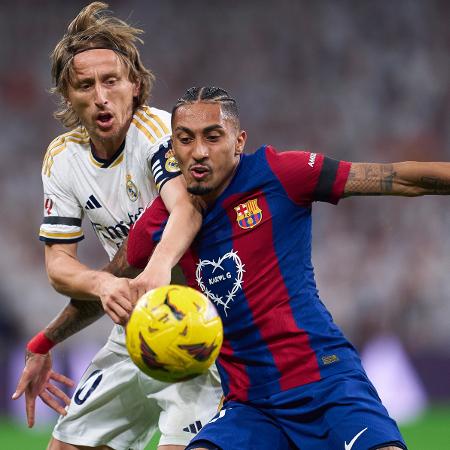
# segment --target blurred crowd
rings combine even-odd
[[[109,1],[114,13],[145,30],[142,58],[158,77],[150,104],[167,110],[192,85],[220,85],[239,101],[242,125],[249,133],[248,152],[267,142],[281,149],[307,148],[335,158],[353,161],[450,160],[450,3],[445,0],[346,0],[250,0],[242,2],[191,0]],[[346,333],[361,349],[375,335],[392,333],[398,336],[412,358],[429,353],[450,362],[450,198],[436,197],[410,199],[362,197],[344,200],[339,206],[316,205],[314,219],[314,260],[320,295]],[[0,4],[0,112],[1,134],[0,197],[2,206],[0,268],[0,337],[3,347],[19,347],[45,324],[67,301],[52,290],[46,278],[42,246],[37,237],[43,206],[40,169],[48,142],[65,130],[51,117],[56,103],[47,92],[51,86],[49,54],[71,20],[87,2],[64,1],[3,0]],[[84,223],[88,239],[79,245],[83,260],[98,267],[106,260],[103,251]],[[106,318],[67,344],[86,342],[101,344],[111,325]]]

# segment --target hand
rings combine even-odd
[[[147,292],[158,287],[170,284],[171,280],[171,268],[159,262],[150,260],[144,271],[134,279],[130,281],[130,286],[133,291],[134,296],[134,303]]]
[[[108,276],[102,283],[99,290],[99,296],[104,310],[116,324],[122,325],[126,324],[132,311],[135,300],[137,294],[130,287],[130,280],[126,278],[119,278],[112,276]]]
[[[54,381],[64,384],[69,387],[73,387],[73,381],[61,374],[57,373],[52,370],[52,362],[50,353],[42,354],[32,353],[27,349],[25,367],[19,380],[16,390],[12,396],[13,401],[19,398],[25,393],[25,397],[26,411],[28,427],[33,427],[35,420],[35,407],[36,397],[40,397],[43,402],[58,413],[62,415],[66,415],[65,406],[69,405],[70,399],[66,394],[51,382]],[[64,406],[57,401],[58,399],[64,403]]]

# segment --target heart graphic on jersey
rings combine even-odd
[[[238,290],[242,288],[243,280],[244,266],[236,250],[232,250],[216,260],[201,259],[197,265],[196,274],[196,279],[197,283],[206,296],[218,306],[222,307],[226,316],[232,300],[233,301]]]

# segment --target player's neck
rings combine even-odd
[[[125,136],[116,136],[110,139],[105,139],[91,138],[91,146],[93,154],[98,158],[102,160],[108,160],[113,157],[121,146],[124,141]]]
[[[211,192],[202,196],[202,199],[206,204],[209,209],[223,193],[228,187],[232,182],[236,174],[236,172],[239,166],[240,160],[240,156],[236,158],[236,163],[233,168],[228,177],[226,177],[222,183],[215,189]]]

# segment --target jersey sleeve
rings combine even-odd
[[[43,219],[39,233],[39,239],[47,243],[74,243],[84,239],[84,235],[81,226],[83,214],[83,210],[71,192],[70,188],[66,183],[70,177],[70,173],[64,173],[62,165],[55,163],[50,171],[43,171],[42,176],[44,195]]]
[[[171,179],[181,175],[179,167],[172,148],[171,140],[168,138],[164,142],[160,143],[157,149],[151,155],[149,163],[150,168],[159,193],[163,186]]]
[[[166,111],[151,107],[145,107],[134,114],[134,123],[141,132],[141,135],[145,136],[149,145],[145,153],[146,163],[154,179],[158,192],[160,192],[163,186],[171,179],[181,175],[177,160],[174,155],[171,144],[171,114]]]
[[[127,259],[129,264],[136,268],[144,268],[153,252],[154,248],[160,240],[165,226],[168,220],[169,214],[160,196],[158,196],[146,209],[141,216],[135,223],[130,230],[128,238],[127,251]]]
[[[266,149],[266,157],[271,170],[281,183],[287,194],[294,202],[306,207],[315,201],[322,201],[337,204],[344,194],[344,190],[351,166],[350,162],[336,160],[325,156],[323,154],[306,151],[294,151],[278,152],[272,147],[268,146]]]

